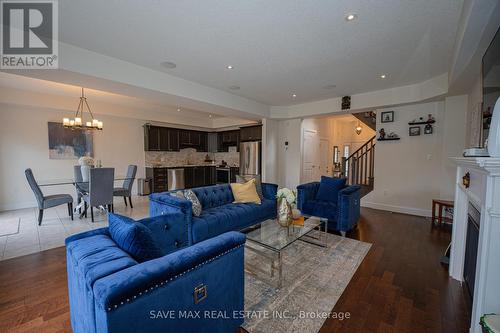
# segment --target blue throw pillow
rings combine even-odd
[[[319,200],[333,202],[337,203],[339,191],[345,187],[346,182],[346,178],[335,178],[323,176],[321,178],[319,189],[316,195],[316,199]]]
[[[137,222],[127,217],[115,214],[109,214],[109,230],[111,237],[119,247],[130,255],[139,262],[143,262],[163,256],[161,250],[154,241],[153,235],[149,228],[140,222]]]

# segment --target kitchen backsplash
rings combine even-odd
[[[159,165],[169,167],[181,166],[189,164],[205,164],[205,158],[207,153],[212,160],[215,156],[215,159],[217,166],[223,160],[227,162],[229,166],[239,166],[239,153],[235,152],[221,153],[223,152],[215,153],[198,152],[194,149],[188,147],[187,149],[183,149],[178,152],[161,152],[145,151],[145,158],[146,166],[157,166]]]

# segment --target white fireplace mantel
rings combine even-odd
[[[451,158],[457,165],[455,200],[449,274],[454,279],[463,281],[463,276],[467,228],[468,206],[470,202],[479,209],[481,214],[479,233],[479,240],[472,314],[470,332],[481,333],[479,322],[481,315],[489,313],[500,313],[500,158],[482,158]],[[462,178],[468,171],[470,175],[470,185],[467,189],[462,183]]]

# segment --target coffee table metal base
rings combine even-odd
[[[256,265],[245,262],[245,269],[248,273],[265,282],[275,286],[278,290],[282,287],[283,279],[282,264],[283,266],[282,257],[282,249],[278,250],[272,247],[265,246],[264,244],[258,243],[248,239],[245,248],[250,251],[256,254],[266,262],[269,264],[269,270],[264,269]],[[302,236],[298,240],[314,245],[323,247],[327,247],[327,241],[328,219],[319,219],[322,221],[318,226]],[[309,234],[314,230],[319,232],[318,237]],[[263,277],[263,275],[269,275],[269,279]],[[272,252],[266,251],[264,250],[269,250]]]

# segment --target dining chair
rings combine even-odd
[[[90,206],[92,223],[94,220],[93,207],[105,206],[109,212],[114,212],[113,199],[114,170],[115,168],[91,168],[90,173],[89,191],[85,194],[82,197],[85,203],[84,212],[86,218],[88,206]]]
[[[124,181],[122,187],[114,188],[113,193],[114,196],[121,196],[124,198],[125,206],[127,206],[127,197],[128,197],[131,209],[132,207],[133,209],[132,201],[131,199],[133,182],[134,182],[137,170],[137,165],[129,165],[127,171],[126,179]]]
[[[74,175],[75,187],[77,199],[77,203],[79,204],[82,200],[83,194],[87,193],[89,188],[89,184],[87,183],[83,183],[83,177],[81,171],[81,166],[79,165],[75,165],[74,168]],[[81,213],[81,208],[80,211]]]
[[[39,210],[38,219],[38,225],[42,225],[41,224],[43,217],[43,210],[61,205],[66,204],[68,205],[68,213],[73,221],[73,197],[68,194],[60,194],[45,196],[44,195],[34,177],[32,170],[29,168],[25,170],[25,174],[29,185],[33,192],[37,201]]]

